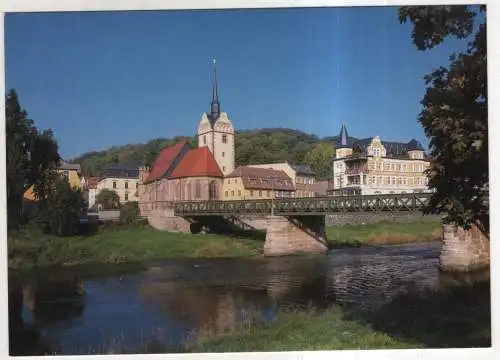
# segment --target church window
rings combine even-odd
[[[259,197],[262,197],[262,191],[259,190]]]
[[[228,197],[228,191],[225,191],[225,196]]]
[[[222,157],[225,157],[225,152],[222,152]]]
[[[203,136],[203,142],[205,146],[207,142],[206,139],[206,135]]]
[[[241,190],[238,190],[238,196],[241,196]]]
[[[234,196],[234,190],[231,191],[231,196]]]
[[[226,171],[226,167],[224,165],[222,170],[225,171]]]
[[[128,189],[128,182],[123,183],[125,184],[125,189]]]
[[[116,186],[116,181],[113,181],[113,185],[112,183],[113,189],[116,189],[117,185]]]
[[[222,143],[225,143],[223,144],[227,143],[227,136],[228,135],[224,134],[222,136]]]

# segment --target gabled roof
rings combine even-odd
[[[171,146],[163,148],[154,162],[150,173],[145,183],[151,182],[159,179],[163,177],[172,166],[177,158],[178,158],[183,149],[189,148],[189,145],[187,141],[185,141]]]
[[[216,161],[208,147],[202,147],[200,148],[190,149],[182,158],[169,177],[171,179],[189,177],[197,177],[201,176],[214,177],[224,177]]]
[[[108,167],[107,170],[120,171],[136,171],[138,170],[138,166],[137,164],[127,163],[120,163],[118,164],[114,164]]]
[[[313,171],[309,165],[291,165],[291,166],[295,171],[297,174],[308,175],[315,175],[314,171]]]
[[[99,176],[101,178],[118,178],[131,179],[135,179],[139,177],[139,171],[138,166],[126,165],[116,164],[111,166],[102,172]]]
[[[88,179],[87,186],[90,189],[96,188],[98,183],[100,180],[100,178],[98,177],[91,177]]]
[[[81,170],[81,168],[80,164],[66,163],[68,162],[62,161],[61,160],[60,166],[57,168],[60,170],[75,170],[78,172],[82,171]]]
[[[417,140],[413,139],[407,143],[396,142],[388,141],[380,141],[386,150],[386,157],[393,158],[406,158],[408,155],[408,151],[415,150],[424,151],[422,146]],[[361,139],[353,143],[353,149],[354,153],[362,153],[366,152],[367,147],[372,143],[373,137],[369,137],[371,138]]]
[[[239,177],[242,179],[245,189],[271,190],[284,191],[295,191],[291,178],[282,170],[245,166],[239,167],[226,177],[233,178]]]

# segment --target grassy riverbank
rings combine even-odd
[[[320,312],[315,310],[284,312],[278,314],[277,320],[265,325],[257,325],[243,326],[233,332],[197,340],[185,350],[189,352],[235,352],[258,351],[297,351],[320,350],[363,349],[429,348],[472,347],[491,347],[491,333],[490,312],[491,308],[489,282],[481,282],[470,286],[461,286],[451,287],[446,290],[401,294],[380,308],[371,311],[352,308],[333,308]]]
[[[210,257],[240,257],[256,255],[262,253],[263,241],[248,239],[237,239],[225,236],[213,235],[195,235],[164,232],[149,227],[114,230],[106,230],[90,236],[62,237],[47,236],[36,232],[25,231],[8,235],[9,268],[22,269],[52,265],[62,265],[67,266],[80,264],[101,263],[112,263],[135,262],[173,258]]]
[[[368,326],[352,321],[344,321],[341,310],[332,309],[325,312],[320,312],[313,310],[288,312],[279,314],[276,321],[264,325],[243,327],[232,333],[200,339],[194,344],[186,346],[185,351],[199,353],[214,352],[288,351],[331,350],[354,349],[376,349],[415,348],[422,347],[415,344],[398,340],[386,334],[374,330]]]
[[[442,231],[440,222],[417,222],[407,223],[381,222],[376,224],[360,225],[347,225],[327,228],[327,237],[329,245],[333,247],[347,245],[351,246],[370,245],[376,245],[403,244],[424,242],[437,241],[441,240]]]
[[[114,263],[135,262],[173,258],[212,257],[242,257],[262,254],[264,239],[263,233],[253,238],[238,238],[220,235],[194,235],[159,231],[147,226],[126,229],[106,229],[90,236],[64,237],[47,236],[35,231],[26,230],[8,235],[9,268],[24,269],[52,265],[62,265],[67,266],[94,263]],[[382,223],[370,225],[350,225],[327,228],[328,243],[332,247],[345,245],[354,246],[377,244],[398,244],[439,240],[441,233],[440,223],[424,222],[420,223]]]

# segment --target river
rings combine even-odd
[[[161,344],[175,351],[187,339],[194,339],[199,334],[216,334],[237,328],[242,322],[257,321],[272,321],[279,309],[292,306],[324,308],[333,304],[350,306],[369,311],[389,303],[400,294],[430,290],[436,291],[454,285],[455,280],[441,274],[438,270],[439,243],[334,249],[326,256],[309,256],[270,258],[222,259],[181,259],[144,264],[135,264],[43,269],[30,274],[9,273],[9,304],[11,343],[11,355],[52,353],[73,355],[94,353],[125,352],[142,352],[147,343],[150,352],[154,352],[154,344]]]

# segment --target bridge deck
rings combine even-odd
[[[200,216],[252,214],[259,214],[287,216],[300,215],[323,215],[328,213],[349,212],[382,211],[397,212],[404,211],[415,212],[423,210],[432,195],[428,193],[417,194],[372,195],[352,196],[324,197],[294,198],[289,198],[254,200],[220,201],[185,201],[169,203],[169,207],[173,207],[175,216]]]

